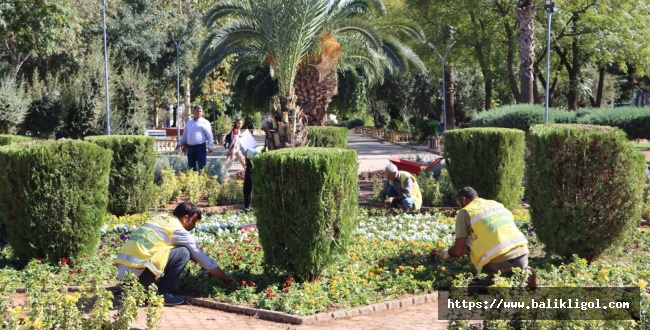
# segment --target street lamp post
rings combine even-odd
[[[170,36],[175,46],[176,54],[177,78],[177,101],[176,116],[175,120],[177,129],[177,141],[180,141],[180,84],[180,71],[179,66],[180,46],[185,36],[184,33],[178,42],[175,37],[170,32]]]
[[[106,23],[106,0],[102,0],[103,31],[104,53],[105,79],[105,83],[106,105],[106,115],[107,135],[110,135],[110,118],[109,89],[108,85],[109,81],[108,74],[109,76],[108,67],[107,42]]]
[[[550,89],[549,85],[550,79],[550,54],[551,32],[551,28],[552,16],[553,12],[557,11],[556,4],[550,0],[545,0],[545,8],[548,14],[547,37],[547,49],[546,88],[545,116],[545,123],[548,124],[549,120],[549,113],[550,93]]]
[[[443,57],[437,50],[434,45],[430,42],[428,44],[429,47],[432,48],[441,59],[442,65],[442,82],[443,104],[443,112],[444,128],[443,132],[447,130],[447,119],[446,112],[447,114],[446,105],[446,97],[445,74],[445,63],[446,57],[451,48],[455,45],[456,41],[454,41],[447,49]]]

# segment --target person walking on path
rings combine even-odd
[[[203,107],[197,104],[193,109],[193,117],[188,122],[176,148],[177,149],[187,146],[188,167],[195,171],[199,171],[206,165],[207,161],[206,142],[207,144],[207,151],[211,153],[214,149],[213,145],[214,141],[211,126],[209,121],[203,118]]]
[[[422,195],[418,184],[414,176],[405,171],[398,171],[397,167],[393,164],[390,164],[385,167],[384,173],[387,179],[384,182],[384,186],[380,193],[379,199],[394,208],[400,208],[406,210],[418,211],[422,204]]]
[[[508,277],[512,275],[512,269],[516,267],[529,270],[531,274],[528,279],[528,286],[531,290],[536,288],[536,271],[528,266],[528,250],[526,236],[515,226],[513,214],[499,202],[479,198],[477,193],[472,187],[464,187],[457,192],[457,205],[462,208],[456,216],[455,231],[456,241],[452,248],[442,251],[431,251],[430,258],[437,256],[444,261],[461,256],[469,249],[471,261],[479,273],[483,272],[488,275],[487,279],[474,282],[469,286],[480,287],[485,287],[493,284],[493,278],[499,271],[503,276]]]
[[[238,116],[235,121],[234,126],[231,132],[226,136],[225,141],[225,146],[227,149],[227,158],[231,163],[235,157],[237,158],[244,169],[246,169],[246,163],[243,155],[241,151],[241,147],[240,140],[242,133],[243,120]]]
[[[189,233],[203,216],[201,210],[192,203],[188,202],[178,204],[173,212],[173,216],[166,214],[160,214],[140,227],[125,243],[114,263],[118,268],[118,279],[123,280],[127,271],[131,272],[138,277],[140,283],[146,288],[158,279],[158,294],[162,294],[166,305],[177,305],[185,302],[185,296],[171,294],[179,280],[180,276],[190,259],[199,263],[208,274],[230,284],[235,281],[229,278],[212,258],[208,257],[198,245],[194,237]]]

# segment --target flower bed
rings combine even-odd
[[[359,215],[360,225],[349,253],[319,280],[311,283],[298,283],[289,275],[264,269],[262,249],[255,226],[239,227],[256,223],[253,214],[233,213],[207,215],[192,232],[207,254],[215,258],[224,270],[239,281],[236,285],[227,285],[206,275],[196,263],[190,263],[180,281],[179,292],[211,298],[219,301],[300,315],[311,315],[319,312],[365,305],[409,295],[426,293],[464,283],[463,279],[475,276],[475,270],[466,257],[438,264],[428,264],[427,257],[429,250],[447,247],[454,241],[454,219],[450,213],[419,214],[415,215],[406,213],[388,214],[383,210],[362,210]],[[650,234],[645,230],[637,229],[625,247],[609,259],[588,264],[582,260],[564,266],[557,259],[545,257],[530,225],[526,211],[519,211],[514,214],[518,225],[528,236],[532,264],[538,271],[538,285],[543,286],[618,286],[629,285],[643,287],[642,321],[648,308],[646,286],[650,278]],[[89,282],[114,284],[115,268],[108,261],[114,259],[123,243],[135,229],[153,215],[142,214],[125,217],[107,217],[97,255],[75,260],[62,260],[59,265],[47,266],[46,271],[56,275],[57,282],[78,285]],[[16,287],[24,285],[35,274],[28,271],[18,271],[11,268],[12,257],[11,248],[3,248],[0,262],[5,268],[0,271],[4,287]],[[501,286],[526,286],[520,279],[506,279],[500,282]]]

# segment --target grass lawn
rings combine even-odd
[[[635,149],[639,151],[650,151],[650,142],[644,142],[638,143],[634,142],[632,143]]]

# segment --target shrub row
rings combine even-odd
[[[467,129],[447,131],[444,135],[444,151],[445,163],[453,184],[458,189],[467,186],[473,187],[482,198],[496,200],[510,208],[515,207],[519,202],[519,190],[521,186],[524,167],[525,133],[520,130],[501,128],[471,128]]]
[[[116,216],[145,212],[150,205],[153,195],[153,186],[154,170],[156,161],[155,138],[146,136],[116,136],[102,136],[86,137],[86,141],[96,144],[113,152],[109,188],[109,196],[108,211]]]
[[[310,142],[310,147],[342,148],[347,148],[347,141],[348,129],[344,127],[322,126],[314,126],[309,128],[307,137]]]
[[[588,260],[593,260],[624,239],[626,233],[640,221],[643,207],[643,189],[645,181],[645,164],[643,155],[635,151],[622,130],[614,127],[574,124],[533,125],[528,135],[527,145],[530,152],[526,160],[527,170],[528,199],[531,206],[531,218],[538,237],[545,245],[546,252],[570,259],[574,253]],[[508,207],[514,207],[517,203],[524,167],[525,133],[520,130],[497,128],[472,128],[445,132],[444,139],[445,147],[444,156],[455,190],[469,185],[476,189],[480,197],[497,200]],[[584,120],[605,117],[598,113],[591,113],[583,116]]]
[[[573,253],[592,261],[610,247],[621,242],[622,236],[640,221],[643,202],[643,187],[645,180],[645,164],[643,155],[633,150],[623,131],[612,127],[584,125],[555,125],[534,125],[528,137],[529,156],[527,162],[527,174],[532,221],[539,238],[545,245],[547,251],[569,259]]]
[[[84,253],[94,253],[99,240],[100,232],[108,200],[108,190],[111,156],[112,152],[90,143],[75,140],[57,141],[47,141],[29,144],[11,145],[0,148],[0,189],[3,193],[0,197],[0,207],[3,219],[12,219],[5,222],[7,230],[7,239],[21,262],[26,264],[31,258],[40,258],[53,263],[68,257],[79,257]]]
[[[650,139],[650,108],[621,107],[612,109],[601,108],[597,109],[584,109],[577,111],[569,111],[554,109],[549,109],[549,123],[574,123],[609,126],[621,128],[627,135],[629,139]],[[545,110],[543,106],[535,105],[513,105],[482,112],[473,117],[471,127],[499,127],[520,129],[527,132],[532,125],[545,123]]]
[[[301,280],[313,280],[319,277],[323,270],[344,254],[356,229],[359,188],[357,182],[358,165],[356,151],[336,148],[309,148],[285,149],[264,153],[252,160],[253,193],[255,197],[255,213],[266,265],[286,271]]]

